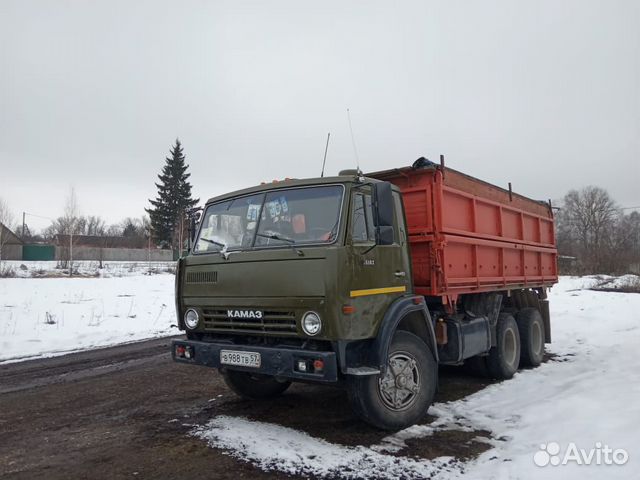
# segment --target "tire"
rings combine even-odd
[[[350,402],[355,413],[364,421],[380,429],[393,431],[408,427],[423,418],[433,401],[437,386],[437,364],[428,346],[417,336],[405,331],[396,331],[389,349],[388,367],[384,375],[350,376],[347,381],[347,388]]]
[[[291,381],[280,382],[271,376],[238,371],[227,370],[221,373],[228,387],[238,395],[244,398],[260,400],[261,399],[267,399],[275,397],[283,393],[291,385]]]
[[[520,355],[521,365],[533,367],[539,366],[542,362],[544,355],[544,345],[545,333],[544,322],[541,314],[537,308],[528,307],[521,310],[517,313],[516,318],[517,323],[520,334],[521,346],[521,351]]]
[[[520,339],[517,322],[511,314],[501,313],[498,318],[496,335],[497,345],[491,348],[486,359],[487,368],[489,375],[493,378],[502,380],[512,378],[519,366],[520,360]]]

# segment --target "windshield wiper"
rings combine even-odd
[[[199,241],[200,240],[202,240],[204,241],[218,246],[222,248],[226,248],[226,244],[209,239],[208,238],[200,237]]]
[[[274,233],[256,233],[256,235],[260,237],[265,238],[283,241],[288,243],[291,248],[300,256],[304,255],[303,251],[295,247],[296,240],[286,237],[284,237]]]
[[[223,243],[217,241],[202,237],[198,239],[220,247],[220,250],[217,251],[217,253],[220,253],[222,257],[226,260],[229,258],[229,253],[227,249],[227,245]]]
[[[291,244],[295,244],[295,240],[287,237],[284,237],[274,233],[257,233],[257,236],[265,238],[279,240],[287,242]]]

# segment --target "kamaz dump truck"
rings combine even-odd
[[[543,359],[545,343],[550,342],[550,319],[546,291],[557,281],[556,246],[551,202],[535,201],[448,168],[421,158],[411,166],[367,174],[353,170],[340,172],[340,176],[269,183],[209,199],[194,230],[189,254],[179,260],[176,277],[176,304],[179,329],[186,331],[186,339],[173,341],[172,353],[174,361],[219,369],[229,387],[239,395],[257,400],[282,394],[292,382],[313,382],[345,386],[354,411],[367,423],[391,431],[412,425],[426,414],[438,386],[438,364],[457,365],[472,361],[495,379],[510,379],[520,366],[538,366]]]

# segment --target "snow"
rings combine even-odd
[[[78,276],[109,277],[118,277],[145,274],[143,273],[173,272],[175,268],[175,262],[146,262],[124,261],[103,261],[100,269],[100,262],[96,261],[74,261],[74,274]],[[2,269],[8,269],[13,272],[13,276],[20,278],[44,278],[68,276],[68,269],[58,268],[58,262],[54,261],[2,261]]]
[[[617,289],[634,288],[640,291],[640,276],[631,274],[627,274],[619,277],[608,277],[601,282],[597,284],[594,288],[599,289]]]
[[[599,292],[588,290],[571,291],[583,281],[583,286],[591,286],[592,279],[563,279],[549,296],[552,309],[553,341],[549,349],[560,361],[547,362],[537,369],[520,372],[513,380],[495,385],[465,399],[446,406],[454,415],[463,415],[475,428],[488,428],[496,438],[506,437],[507,441],[494,443],[495,448],[483,454],[469,470],[469,476],[479,478],[530,477],[537,473],[542,478],[630,478],[639,474],[640,434],[635,430],[640,421],[640,378],[637,355],[640,344],[640,295]],[[565,447],[572,441],[580,448],[591,449],[599,442],[614,448],[625,448],[631,459],[627,466],[609,465],[584,466],[573,463],[557,467],[535,467],[531,456],[544,444],[555,442]]]
[[[128,266],[122,273],[130,276],[97,278],[0,278],[0,362],[23,360],[29,358],[58,355],[65,353],[180,333],[172,324],[176,323],[174,295],[174,274],[142,275],[139,270],[128,271]]]
[[[536,369],[522,370],[511,380],[492,385],[461,400],[433,405],[428,413],[437,417],[432,424],[412,427],[385,438],[377,445],[350,447],[330,443],[282,426],[220,415],[191,432],[229,454],[263,469],[308,476],[356,478],[393,478],[544,479],[637,478],[640,474],[640,379],[637,357],[640,344],[640,295],[635,293],[601,292],[588,290],[604,280],[596,277],[563,277],[550,293],[553,343],[546,347],[554,358]],[[465,463],[446,457],[429,460],[401,456],[405,441],[410,438],[422,438],[427,443],[434,431],[448,429],[473,431],[483,429],[491,432],[490,449],[475,459]],[[582,464],[572,461],[564,465],[536,466],[533,457],[539,458],[542,445],[551,447],[554,442],[560,446],[559,461],[572,445],[587,452],[596,449],[592,459],[599,458],[602,448],[623,449],[629,454],[627,464]]]
[[[231,448],[234,455],[252,463],[264,470],[275,470],[290,474],[346,478],[428,478],[437,472],[450,470],[455,467],[456,461],[450,457],[442,457],[431,462],[425,462],[404,458],[399,459],[389,455],[381,454],[369,448],[363,447],[349,447],[333,444],[321,439],[314,438],[303,432],[273,424],[251,421],[241,418],[218,416],[205,426],[196,428],[194,435],[207,441],[212,447]]]

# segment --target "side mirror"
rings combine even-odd
[[[374,222],[376,234],[376,243],[379,245],[390,245],[394,243],[394,206],[391,183],[387,182],[374,183],[374,206]]]
[[[195,217],[191,217],[190,222],[190,234],[191,242],[193,242],[195,241],[196,229],[196,221]]]
[[[189,217],[189,228],[190,248],[193,243],[195,239],[197,233],[197,229],[198,221],[201,215],[199,211],[191,211]]]

